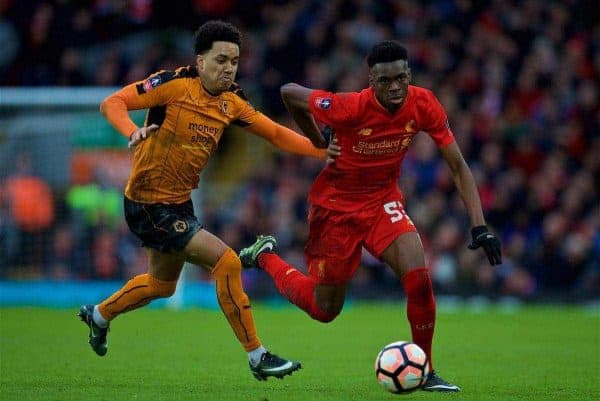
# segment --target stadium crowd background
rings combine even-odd
[[[160,69],[170,69],[193,62],[191,35],[200,23],[216,17],[239,25],[245,36],[238,79],[254,106],[287,125],[291,124],[279,96],[279,85],[291,81],[338,91],[356,91],[368,85],[364,56],[376,41],[393,37],[408,47],[414,84],[433,89],[448,112],[451,126],[477,180],[488,223],[503,241],[504,264],[491,269],[483,253],[468,251],[468,221],[448,171],[433,144],[425,135],[415,141],[404,164],[401,182],[409,211],[423,238],[436,287],[440,293],[497,296],[508,295],[526,299],[597,299],[600,290],[600,31],[598,6],[586,1],[468,1],[464,0],[400,1],[339,0],[319,1],[278,1],[204,0],[172,2],[161,0],[16,1],[2,0],[0,4],[0,84],[4,86],[122,86]],[[121,216],[122,182],[95,173],[91,181],[60,188],[45,182],[27,152],[16,156],[11,170],[0,172],[0,255],[1,279],[33,278],[99,280],[123,279],[145,270],[144,253],[127,231]],[[251,172],[238,179],[224,197],[203,202],[203,224],[238,250],[261,233],[275,233],[284,257],[302,268],[306,226],[306,197],[310,183],[323,164],[317,161],[274,153],[254,163]],[[400,289],[393,276],[366,252],[352,290],[357,295],[370,296]],[[273,294],[273,286],[259,272],[244,275],[250,294]],[[234,142],[225,139],[221,151],[226,154],[239,151]]]

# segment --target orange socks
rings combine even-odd
[[[257,335],[249,299],[242,287],[241,278],[241,263],[239,258],[233,250],[228,249],[219,260],[212,271],[215,280],[217,296],[220,306],[239,341],[247,352],[251,351],[262,345]]]
[[[216,284],[217,297],[221,308],[239,341],[247,352],[257,349],[261,344],[257,334],[249,300],[242,287],[241,276],[241,263],[236,253],[229,248],[220,259],[212,271]],[[99,305],[99,311],[106,320],[111,321],[120,314],[139,308],[158,298],[171,296],[175,291],[177,281],[161,281],[148,274],[136,276],[130,280],[119,290]]]
[[[148,274],[143,274],[134,277],[130,280],[118,291],[102,302],[99,306],[99,310],[102,316],[108,321],[112,320],[120,314],[139,308],[158,298],[169,297],[175,292],[177,281],[165,281],[157,279]]]

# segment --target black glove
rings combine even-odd
[[[332,138],[333,138],[334,132],[333,128],[330,126],[325,126],[322,131],[321,133],[324,138],[326,142],[326,143],[328,147],[330,143]]]
[[[468,248],[474,250],[482,246],[486,254],[491,265],[497,265],[502,263],[501,254],[501,244],[498,238],[488,230],[487,226],[479,226],[471,228],[472,242],[468,246]]]

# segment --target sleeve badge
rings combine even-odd
[[[161,84],[161,79],[162,78],[159,76],[148,78],[145,82],[144,80],[143,87],[145,92],[149,92],[151,90]]]
[[[318,107],[325,110],[329,109],[331,105],[331,98],[324,98],[318,97],[314,100],[316,107]]]

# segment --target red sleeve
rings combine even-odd
[[[454,142],[454,136],[450,128],[446,113],[443,107],[433,93],[429,91],[429,95],[426,112],[424,114],[423,131],[427,132],[435,142],[438,147],[444,147]]]
[[[349,110],[349,99],[348,94],[337,94],[322,90],[314,90],[310,95],[308,100],[309,104],[309,109],[314,118],[318,121],[326,125],[345,125],[349,123],[351,114]]]

